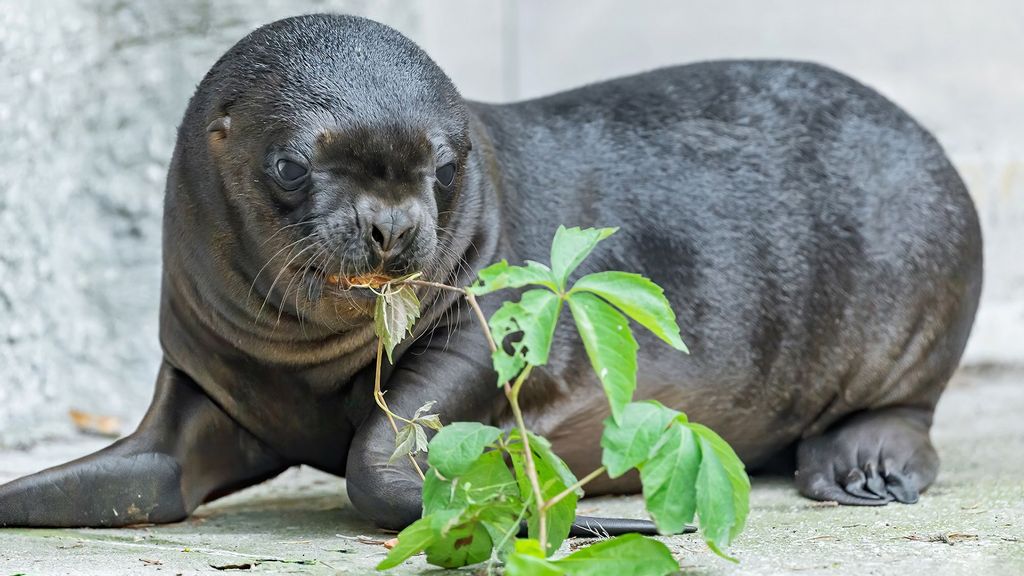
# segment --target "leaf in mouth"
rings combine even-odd
[[[404,340],[407,335],[411,335],[413,325],[420,315],[420,302],[412,287],[405,285],[396,286],[390,282],[382,285],[376,300],[375,313],[375,332],[382,342],[389,362],[393,363],[393,352],[396,346]]]

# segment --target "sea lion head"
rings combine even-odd
[[[464,192],[470,146],[468,108],[449,78],[417,45],[389,27],[358,17],[318,15],[284,19],[256,30],[226,53],[200,84],[186,114],[168,187],[167,226],[191,232],[166,239],[191,244],[175,250],[203,282],[219,284],[217,297],[233,298],[247,313],[267,309],[331,326],[366,318],[372,311],[372,290],[350,287],[368,277],[377,281],[417,272],[442,281],[457,265],[461,242],[466,242]]]

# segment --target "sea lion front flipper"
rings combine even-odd
[[[445,328],[435,329],[432,336],[403,355],[383,386],[389,407],[395,413],[408,417],[430,399],[439,402],[435,408],[444,423],[459,421],[487,421],[493,413],[496,399],[503,394],[496,384],[487,342],[476,324],[470,324],[452,332]],[[374,409],[359,427],[349,451],[346,474],[349,499],[357,510],[382,528],[400,530],[420,518],[422,511],[422,481],[407,458],[388,464],[395,447],[395,433],[383,412]],[[571,536],[618,535],[633,532],[652,535],[658,533],[653,521],[577,516],[570,530]],[[463,310],[452,315],[465,319],[472,318],[470,310]],[[684,532],[694,532],[694,527],[687,527]],[[426,470],[422,457],[419,465]],[[524,522],[522,536],[527,531]]]
[[[191,379],[165,362],[160,369],[154,399],[144,419],[134,433],[91,455],[11,482],[0,487],[0,526],[47,527],[110,527],[144,523],[163,523],[181,520],[203,502],[217,495],[258,482],[282,471],[288,465],[261,442],[238,425],[207,397]]]
[[[438,402],[431,412],[438,412],[444,424],[459,421],[488,421],[501,391],[496,385],[487,342],[468,309],[451,312],[450,317],[462,319],[462,324],[456,327],[438,326],[431,335],[423,337],[397,359],[396,365],[384,384],[388,406],[394,413],[407,417],[412,416],[416,409],[430,401]],[[349,498],[358,511],[382,528],[399,530],[420,518],[422,510],[422,481],[406,457],[389,465],[389,460],[395,449],[395,434],[385,414],[374,407],[359,426],[349,451],[345,476]],[[426,464],[421,460],[421,469],[426,470]]]

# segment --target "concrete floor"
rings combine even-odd
[[[665,537],[687,574],[817,574],[900,575],[917,574],[1024,575],[1024,372],[975,371],[959,375],[941,402],[933,435],[944,463],[938,481],[917,505],[870,508],[829,507],[801,499],[787,479],[755,478],[748,528],[731,550],[742,562],[737,566],[715,558],[695,536]],[[0,530],[0,576],[19,574],[136,574],[255,573],[366,574],[386,554],[382,542],[389,537],[358,517],[345,500],[343,481],[305,468],[292,470],[274,480],[200,508],[193,518],[175,525],[112,530]],[[28,452],[0,452],[0,482],[100,447],[103,441],[84,439],[73,442],[40,446]],[[633,497],[586,500],[580,505],[581,512],[600,515],[642,516],[641,500]],[[428,568],[421,555],[391,573],[412,574]]]

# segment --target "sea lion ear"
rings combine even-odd
[[[219,155],[224,147],[224,143],[229,133],[231,122],[230,116],[225,113],[211,122],[207,127],[208,138],[209,146],[214,153]]]

